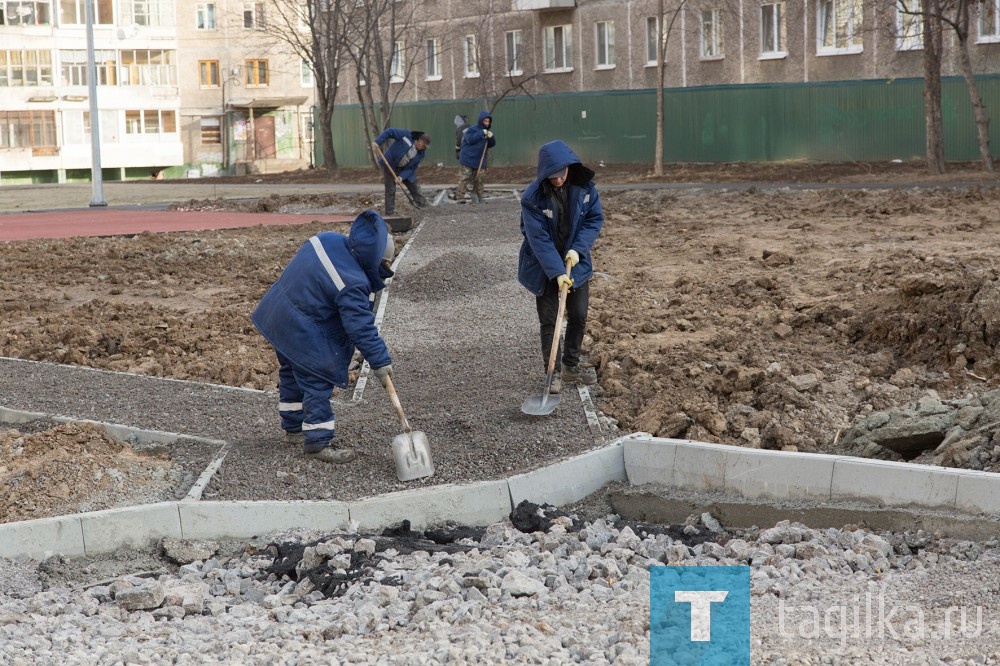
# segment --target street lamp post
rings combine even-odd
[[[94,15],[93,0],[85,0],[88,84],[91,133],[92,165],[92,197],[89,205],[93,207],[108,206],[104,197],[100,145],[100,122],[97,97],[97,74],[95,58],[93,29],[94,21]]]

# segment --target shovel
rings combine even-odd
[[[396,183],[399,190],[401,190],[409,201],[415,208],[419,208],[410,192],[409,191],[395,172],[376,143],[372,142],[372,147],[379,156],[392,176]]]
[[[555,363],[558,352],[563,320],[569,288],[564,286],[560,291],[557,314],[547,369],[546,382],[543,392],[540,396],[529,396],[522,405],[522,412],[529,415],[542,416],[550,414],[560,402],[560,396],[551,394],[550,391],[555,369]],[[570,271],[570,267],[567,263],[567,275]]]
[[[391,445],[397,472],[397,476],[400,481],[408,481],[433,475],[434,469],[429,443],[426,434],[422,431],[412,431],[404,413],[391,379],[387,377],[385,388],[398,415],[404,432],[394,438]]]

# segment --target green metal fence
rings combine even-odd
[[[664,159],[668,162],[772,161],[798,159],[825,161],[870,161],[923,158],[925,151],[923,79],[904,79],[795,84],[772,84],[665,89]],[[562,138],[587,162],[640,163],[653,161],[655,145],[655,90],[637,90],[505,98],[494,111],[493,127],[498,143],[493,155],[494,165],[535,164],[538,146],[551,139]],[[474,119],[483,106],[474,100],[397,104],[390,125],[429,132],[433,139],[426,161],[453,165],[454,116],[460,113]],[[949,161],[978,160],[977,130],[964,80],[947,77],[942,84],[945,154]],[[356,105],[340,105],[333,116],[335,155],[340,166],[361,166],[369,164],[360,110]],[[1000,109],[1000,74],[976,78],[988,113]],[[994,118],[991,128],[991,153],[1000,158],[1000,120]]]

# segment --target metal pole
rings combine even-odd
[[[88,83],[91,129],[92,167],[92,197],[89,205],[93,207],[108,206],[104,198],[100,149],[100,122],[97,98],[97,72],[95,58],[93,29],[94,21],[94,15],[93,0],[85,0],[86,26]]]

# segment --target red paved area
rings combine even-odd
[[[102,236],[165,232],[239,228],[263,225],[296,225],[315,221],[333,223],[351,222],[355,216],[337,215],[246,213],[226,211],[172,211],[93,209],[29,213],[0,214],[0,242],[40,238],[65,238],[85,236]]]

